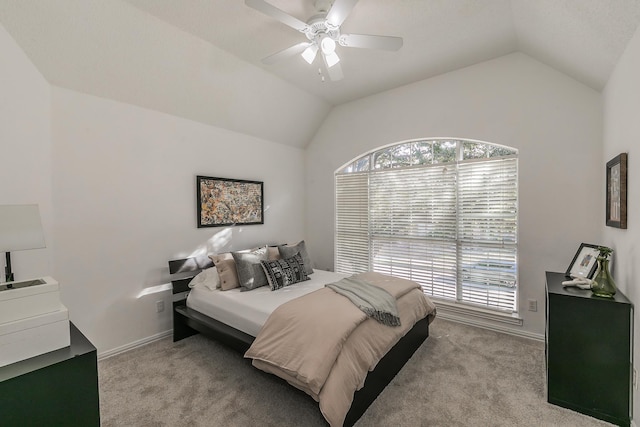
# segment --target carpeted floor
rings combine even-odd
[[[431,325],[431,335],[357,423],[358,427],[379,426],[606,426],[610,424],[546,403],[545,393],[544,344],[437,319]],[[326,426],[315,401],[280,380],[254,368],[239,354],[207,338],[197,335],[176,343],[165,339],[135,350],[99,362],[100,398],[102,426]]]

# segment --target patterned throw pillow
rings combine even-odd
[[[305,281],[309,279],[305,271],[304,263],[300,254],[297,254],[290,258],[266,261],[260,261],[268,281],[270,289],[273,291],[299,282]]]

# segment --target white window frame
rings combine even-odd
[[[518,311],[517,225],[518,191],[518,153],[516,149],[482,141],[456,138],[427,138],[400,142],[378,148],[358,157],[337,170],[335,174],[335,240],[334,263],[336,272],[351,274],[367,270],[384,272],[418,281],[426,292],[436,300],[446,296],[441,302],[466,305],[503,314],[516,315]],[[450,261],[455,271],[447,270],[449,284],[440,296],[429,291],[438,285],[434,280],[435,274],[431,270],[431,283],[419,275],[421,267],[403,266],[423,259],[421,255],[405,258],[394,271],[394,261],[375,263],[374,251],[384,250],[380,240],[385,238],[371,228],[376,225],[375,213],[371,213],[372,207],[378,207],[370,199],[376,196],[375,182],[378,174],[386,175],[386,180],[395,176],[437,170],[455,168],[455,181],[452,190],[455,195],[455,226],[447,231],[455,237],[441,240],[452,248],[455,243],[455,261]],[[415,147],[437,144],[441,147],[455,142],[455,157],[437,159],[433,147],[430,160],[425,163],[423,155],[418,161]],[[405,240],[410,252],[414,241],[419,250],[428,251],[426,243],[429,239],[422,237],[416,239],[412,236],[397,237],[393,218],[389,224],[383,222],[391,231],[389,246]],[[499,181],[504,176],[503,182],[496,187],[503,188],[504,194],[493,197],[494,192],[477,190],[479,180]],[[400,164],[386,163],[382,168],[375,168],[375,158],[390,153],[399,153]],[[401,230],[426,225],[422,217],[414,223],[412,218],[399,226]],[[478,156],[474,148],[485,152],[485,158],[465,159],[465,146],[470,156]],[[472,220],[467,216],[461,217],[463,211],[471,212]],[[455,281],[453,288],[455,295],[451,297],[451,280]],[[474,176],[469,179],[470,173],[481,174],[480,178]],[[433,198],[439,195],[431,189]],[[486,201],[474,197],[486,197]],[[392,247],[388,252],[395,255]]]

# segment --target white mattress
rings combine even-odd
[[[321,288],[326,284],[335,282],[347,276],[346,275],[319,270],[314,270],[313,274],[309,276],[310,280],[285,287],[272,292],[268,286],[261,287],[250,291],[242,292],[237,288],[226,291],[217,290],[213,292],[202,284],[197,285],[192,289],[187,298],[187,306],[210,317],[255,337],[264,324],[271,313],[281,304]]]

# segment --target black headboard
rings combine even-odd
[[[202,270],[208,268],[213,267],[214,264],[208,256],[204,255],[202,256],[168,261],[170,274],[176,277],[171,279],[173,295],[189,291],[188,285],[192,278]]]

